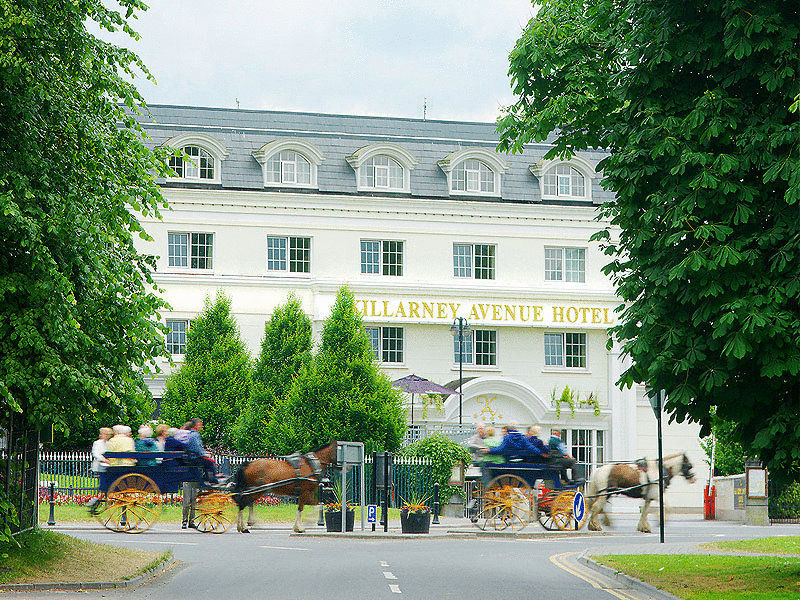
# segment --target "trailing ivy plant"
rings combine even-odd
[[[431,484],[438,482],[440,486],[440,502],[444,503],[447,499],[456,494],[464,498],[464,493],[460,487],[449,485],[453,469],[459,462],[469,464],[471,457],[469,451],[463,446],[438,433],[436,433],[413,444],[403,449],[400,454],[406,456],[428,458],[433,461],[433,480]]]

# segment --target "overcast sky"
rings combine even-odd
[[[508,55],[534,11],[529,0],[312,0],[253,1],[153,0],[151,8],[132,24],[142,39],[131,44],[157,79],[157,86],[140,80],[138,86],[149,103],[226,107],[249,108],[410,117],[422,117],[423,99],[427,97],[427,118],[494,121],[501,106],[513,102],[508,75]]]

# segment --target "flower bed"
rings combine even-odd
[[[70,505],[83,506],[93,499],[102,497],[105,495],[96,492],[90,493],[74,493],[70,494],[56,491],[53,498],[54,504],[59,506],[66,505]],[[171,505],[178,506],[182,505],[183,499],[181,492],[173,494],[165,494],[163,502],[167,506]],[[281,504],[281,499],[276,496],[266,495],[255,501],[255,505],[262,505],[273,506]],[[49,489],[43,488],[39,488],[39,504],[48,504],[50,501]]]

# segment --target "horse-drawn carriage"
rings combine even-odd
[[[502,464],[488,464],[483,467],[491,481],[485,486],[479,480],[473,493],[473,506],[470,517],[473,523],[481,529],[501,530],[509,528],[515,531],[523,529],[533,520],[537,520],[547,530],[579,530],[585,522],[585,510],[582,494],[584,479],[565,484],[560,477],[560,468],[550,464],[519,462],[510,462]]]
[[[105,457],[116,459],[133,459],[137,461],[137,465],[111,466],[99,475],[99,489],[104,493],[90,509],[91,513],[107,528],[115,532],[140,533],[150,528],[158,519],[163,509],[164,495],[180,492],[184,482],[195,482],[200,489],[194,500],[197,530],[202,532],[221,533],[227,530],[233,523],[235,508],[230,492],[222,486],[216,486],[206,483],[203,478],[203,467],[190,461],[184,452],[107,452]]]

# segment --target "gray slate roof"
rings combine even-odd
[[[355,172],[345,158],[364,146],[380,142],[391,142],[401,145],[415,156],[419,162],[411,172],[411,195],[415,197],[449,198],[446,175],[437,163],[455,150],[476,146],[495,151],[499,139],[493,123],[483,123],[277,111],[161,105],[149,105],[149,114],[139,118],[155,147],[180,134],[201,132],[215,137],[231,150],[222,164],[222,188],[264,190],[261,166],[251,153],[274,140],[296,137],[312,143],[326,156],[318,170],[319,192],[357,194]],[[486,198],[491,201],[540,202],[539,185],[528,167],[541,159],[549,148],[546,144],[531,144],[520,154],[506,154],[502,157],[510,166],[502,178],[502,198]],[[610,193],[603,190],[595,178],[592,189],[593,203],[600,203],[610,198]],[[582,157],[595,163],[607,155],[601,151],[580,153]]]

